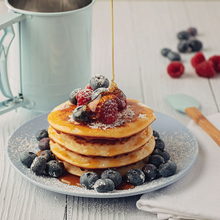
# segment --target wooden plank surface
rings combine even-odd
[[[220,27],[218,23],[220,16],[219,10],[220,6],[220,1],[142,1],[130,0],[128,1],[115,1],[114,8],[115,34],[115,70],[116,76],[115,81],[128,97],[136,99],[143,102],[155,110],[170,116],[187,125],[190,120],[187,116],[172,109],[165,100],[164,96],[169,94],[182,93],[190,95],[197,99],[201,104],[201,111],[205,116],[219,112],[220,106],[220,73],[212,79],[198,77],[191,66],[190,61],[193,54],[187,54],[181,55],[186,72],[180,79],[171,79],[165,71],[169,61],[160,55],[160,51],[164,46],[176,51],[177,41],[176,35],[178,31],[183,30],[191,26],[198,28],[199,33],[198,37],[204,44],[204,53],[207,58],[216,54],[220,55]],[[13,111],[1,116],[0,117],[0,159],[1,163],[0,170],[0,219],[26,219],[40,220],[45,219],[85,220],[130,219],[156,219],[155,215],[141,211],[136,208],[136,202],[140,196],[116,199],[96,199],[84,198],[62,195],[42,189],[29,182],[19,175],[10,165],[5,154],[5,149],[8,139],[14,130],[29,119],[33,118],[35,114],[19,108],[17,112]],[[110,1],[100,1],[95,2],[93,17],[93,41],[92,74],[104,74],[111,80],[111,32],[110,9]],[[0,14],[8,12],[3,2],[0,2]],[[4,99],[0,93],[0,102]]]

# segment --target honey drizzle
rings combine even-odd
[[[112,33],[112,81],[110,82],[114,83],[115,76],[114,71],[114,29],[113,14],[113,0],[111,0],[111,19]]]

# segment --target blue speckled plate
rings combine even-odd
[[[111,198],[132,196],[156,190],[171,184],[178,180],[182,177],[191,169],[195,162],[198,154],[198,145],[192,133],[182,124],[174,119],[159,112],[155,112],[157,119],[152,125],[153,129],[159,132],[160,136],[165,141],[165,150],[169,152],[172,160],[177,164],[177,171],[175,175],[165,178],[160,178],[151,182],[147,182],[140,186],[135,187],[134,189],[124,190],[115,190],[110,193],[98,193],[93,190],[87,190],[80,187],[67,185],[54,178],[38,176],[34,174],[27,168],[20,163],[19,156],[20,152],[26,150],[36,152],[38,152],[38,143],[35,136],[38,130],[48,128],[47,115],[49,114],[43,114],[36,117],[25,123],[16,130],[11,136],[8,142],[7,153],[9,159],[12,165],[21,175],[34,184],[46,189],[59,193],[70,195],[83,197],[104,198]]]

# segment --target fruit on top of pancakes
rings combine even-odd
[[[75,121],[82,122],[87,122],[93,120],[99,120],[105,124],[110,124],[114,123],[117,119],[117,115],[119,111],[121,111],[126,108],[127,104],[126,98],[124,94],[117,86],[113,81],[109,87],[109,81],[105,76],[99,75],[95,75],[97,76],[92,77],[89,83],[84,90],[77,89],[70,93],[69,100],[71,103],[76,105],[81,108],[76,108],[73,112],[73,117]]]

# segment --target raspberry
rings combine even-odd
[[[114,99],[110,99],[106,101],[105,101],[102,106],[100,110],[100,119],[103,123],[108,124],[114,123],[117,119],[118,107],[118,102]]]
[[[93,90],[90,84],[88,84],[85,88],[85,89],[89,89],[93,91]]]
[[[213,77],[216,73],[216,71],[214,69],[211,61],[204,61],[200,63],[196,66],[196,68],[195,69],[197,74],[202,77],[208,77],[206,78]]]
[[[205,61],[205,58],[202,52],[199,52],[195,54],[196,55],[192,57],[191,62],[192,65],[195,69],[197,65],[202,62]]]
[[[179,61],[174,61],[170,63],[167,68],[167,73],[173,78],[177,78],[181,76],[184,72],[184,68],[183,64]]]
[[[124,96],[122,92],[118,95],[117,95],[116,99],[118,103],[118,110],[121,111],[127,107],[127,101],[125,95]]]
[[[210,56],[209,61],[211,61],[213,65],[213,67],[217,73],[220,73],[220,56],[219,55],[215,55],[211,57]]]
[[[91,100],[91,96],[93,91],[89,89],[85,89],[78,91],[76,95],[77,102],[77,106],[81,106],[81,105],[85,104]]]

